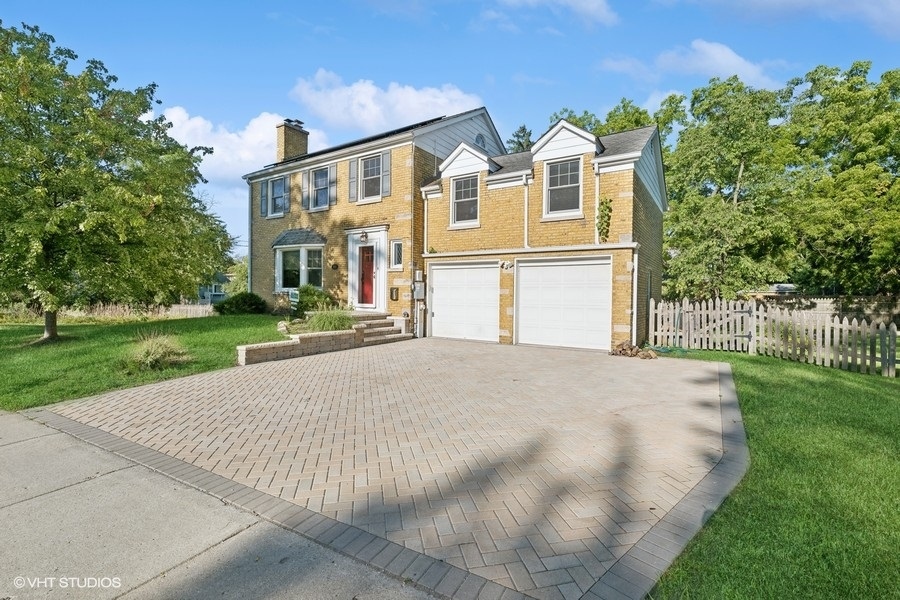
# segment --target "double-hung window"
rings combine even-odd
[[[260,184],[260,212],[262,217],[280,216],[290,211],[290,181],[289,176],[284,176],[261,181]]]
[[[280,292],[298,288],[307,284],[322,288],[323,284],[323,247],[311,247],[301,246],[276,249],[276,291]]]
[[[316,209],[328,207],[329,203],[329,169],[326,167],[318,169],[312,171],[312,187],[310,201],[310,209]]]
[[[545,207],[545,215],[570,215],[581,214],[581,162],[579,158],[547,164],[547,189]]]
[[[477,225],[479,217],[478,176],[463,177],[453,180],[452,190],[451,213],[451,225]]]
[[[382,173],[381,162],[381,155],[366,158],[361,161],[362,178],[361,189],[362,193],[361,196],[362,200],[377,198],[381,198],[381,177]]]
[[[391,150],[380,153],[353,159],[349,162],[349,202],[371,203],[378,202],[383,198],[391,195]]]

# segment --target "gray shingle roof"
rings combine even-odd
[[[656,129],[656,125],[651,125],[627,131],[610,134],[598,137],[605,150],[601,154],[601,156],[612,156],[622,154],[627,154],[642,151]]]
[[[499,169],[495,173],[504,171],[513,172],[531,169],[533,165],[533,157],[531,151],[526,151],[517,153],[492,157],[492,160],[499,165]]]
[[[297,229],[289,229],[284,231],[276,237],[272,245],[273,248],[283,246],[308,245],[323,245],[327,242],[325,237],[311,229],[303,228]]]

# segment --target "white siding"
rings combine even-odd
[[[485,147],[484,152],[489,156],[505,154],[505,150],[484,115],[479,113],[464,120],[439,126],[432,130],[427,130],[416,137],[416,146],[428,152],[435,154],[441,161],[449,156],[462,141],[476,148],[475,139],[479,133],[485,137]]]
[[[665,200],[662,196],[664,192],[661,183],[662,174],[659,170],[659,165],[656,146],[652,141],[656,138],[651,137],[651,139],[642,151],[642,155],[635,165],[635,170],[638,176],[647,188],[657,206],[664,211]]]
[[[488,170],[488,162],[467,149],[463,149],[450,163],[445,165],[441,173],[442,177],[447,178],[455,177],[461,175],[474,174]]]
[[[540,148],[534,155],[535,162],[540,161],[554,160],[560,158],[578,156],[589,153],[593,154],[596,150],[596,143],[583,137],[565,128],[561,128],[547,141]]]

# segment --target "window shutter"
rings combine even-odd
[[[336,164],[332,164],[328,166],[329,182],[329,204],[333,205],[337,203],[336,173]]]
[[[291,175],[284,176],[284,213],[289,213],[291,206]]]
[[[304,170],[301,174],[301,208],[304,210],[308,210],[310,206],[309,185],[309,170]]]
[[[349,202],[356,202],[358,190],[357,185],[357,180],[358,160],[354,159],[349,162]]]
[[[260,213],[262,217],[266,217],[268,213],[268,181],[264,180],[260,182]]]
[[[381,194],[383,196],[391,196],[391,153],[389,151],[383,153],[381,163],[382,171]]]

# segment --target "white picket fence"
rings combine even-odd
[[[830,318],[826,315],[790,311],[786,309],[770,308],[752,301],[717,301],[687,302],[650,302],[649,341],[651,345],[660,346],[745,352],[863,373],[880,374],[887,377],[897,377],[897,325],[845,319]]]

